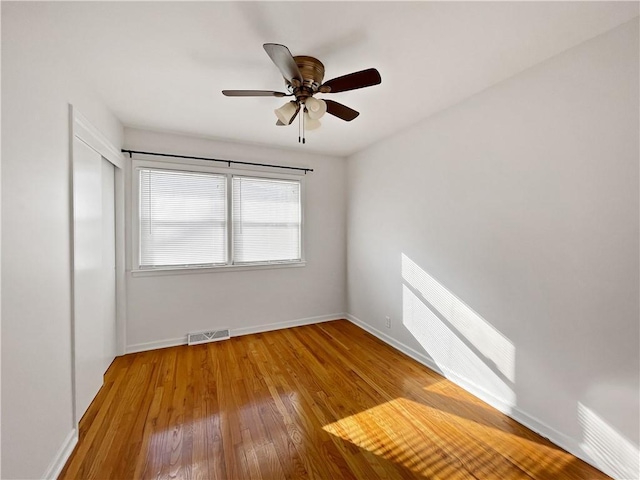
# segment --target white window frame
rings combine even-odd
[[[232,168],[221,166],[216,166],[198,160],[181,162],[158,160],[131,160],[132,255],[132,276],[143,276],[167,275],[262,269],[301,267],[306,266],[304,242],[305,220],[305,179],[303,174],[289,174],[244,168]],[[140,176],[138,172],[142,169],[153,169],[185,172],[206,173],[225,175],[227,179],[227,263],[222,265],[192,266],[184,266],[140,267]],[[300,228],[300,260],[286,261],[256,262],[233,264],[233,217],[232,194],[232,176],[242,176],[259,178],[300,182],[301,223]]]

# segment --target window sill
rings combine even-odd
[[[168,268],[142,269],[130,270],[131,275],[135,277],[158,276],[173,275],[226,272],[235,271],[260,270],[270,269],[293,268],[297,268],[306,266],[306,261],[299,261],[297,262],[287,262],[279,263],[257,264],[235,265],[224,265],[212,267],[186,267]]]

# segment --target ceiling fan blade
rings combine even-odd
[[[271,43],[267,43],[262,46],[271,59],[278,68],[285,79],[291,83],[295,79],[302,83],[302,76],[295,61],[288,48],[284,45]]]
[[[356,118],[360,113],[340,103],[330,100],[324,100],[327,105],[327,113],[331,114],[343,120],[347,121],[351,121]]]
[[[331,89],[327,92],[335,93],[357,89],[376,85],[381,83],[381,77],[378,71],[374,68],[369,69],[353,73],[332,79],[326,82],[320,87],[320,91],[323,91],[323,88],[328,87]]]
[[[222,90],[223,95],[231,97],[261,97],[268,96],[279,97],[290,96],[282,92],[269,91],[259,90]]]

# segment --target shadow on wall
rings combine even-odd
[[[477,387],[500,399],[509,407],[516,406],[516,397],[513,387],[515,383],[515,348],[512,342],[427,273],[408,257],[402,253],[403,303],[403,324],[416,339],[445,375],[455,374],[473,382]]]
[[[447,378],[462,379],[500,401],[506,406],[505,413],[509,413],[517,405],[515,369],[516,348],[511,341],[408,257],[402,253],[401,265],[403,282],[402,289],[403,324],[419,343]],[[597,467],[616,478],[640,479],[640,450],[595,412],[579,402],[577,406],[577,416],[583,432],[583,438],[580,447]]]

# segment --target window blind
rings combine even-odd
[[[301,259],[301,213],[300,182],[240,176],[234,176],[232,182],[233,232],[233,241],[234,263],[269,262],[296,261]]]
[[[180,171],[171,171],[152,169],[140,169],[140,182],[139,214],[140,222],[140,268],[149,268],[167,266],[197,266],[227,263],[227,228],[226,177],[221,175]]]

